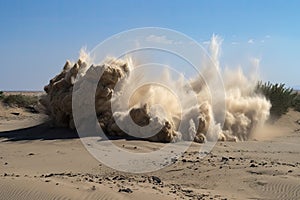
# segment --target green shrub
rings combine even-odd
[[[294,107],[295,109],[296,103],[297,93],[292,90],[294,89],[290,88],[286,88],[284,84],[273,84],[269,82],[265,83],[260,82],[257,84],[256,91],[257,93],[261,93],[262,94],[271,102],[272,106],[270,110],[271,118],[271,120],[275,120],[282,116],[282,115],[287,113],[289,108]]]
[[[297,111],[300,112],[300,93],[298,93],[293,102],[293,106],[292,104],[293,108]]]
[[[4,94],[3,91],[0,91],[0,100],[4,98]]]
[[[38,97],[36,96],[30,96],[18,94],[16,95],[11,95],[3,96],[2,101],[10,106],[26,107],[36,105],[38,104]]]

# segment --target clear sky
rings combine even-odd
[[[252,57],[261,58],[260,69],[264,81],[282,82],[290,86],[300,85],[300,5],[300,1],[251,0],[247,1],[241,0],[212,1],[190,0],[113,0],[99,1],[53,0],[49,1],[31,0],[0,0],[0,90],[41,90],[55,74],[60,71],[66,59],[75,60],[81,47],[86,46],[89,50],[100,42],[112,35],[128,29],[149,26],[169,28],[179,31],[193,38],[200,43],[205,43],[215,33],[223,38],[222,55],[222,65],[235,66],[239,64],[246,65]]]

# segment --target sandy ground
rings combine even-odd
[[[66,129],[50,127],[44,115],[28,113],[20,108],[9,108],[1,106],[0,115],[0,199],[6,200],[13,199],[22,199],[26,200],[41,199],[172,199],[300,199],[300,122],[300,113],[291,111],[270,128],[266,129],[264,137],[259,137],[264,131],[258,134],[258,140],[243,142],[218,142],[213,149],[206,157],[200,160],[198,151],[202,144],[193,144],[189,150],[173,164],[153,173],[135,174],[119,172],[103,165],[89,154],[74,132]],[[151,142],[119,139],[114,141],[118,146],[137,152],[159,149],[165,144]],[[271,134],[277,137],[270,138]]]

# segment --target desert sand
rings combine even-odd
[[[265,136],[253,140],[241,142],[218,142],[212,150],[203,159],[199,159],[199,147],[204,144],[194,143],[184,155],[176,160],[170,165],[154,173],[133,174],[116,171],[104,165],[91,156],[77,137],[76,132],[62,128],[54,128],[48,123],[46,115],[29,113],[20,108],[12,108],[1,105],[0,120],[0,199],[6,200],[13,199],[105,199],[250,199],[300,199],[300,163],[299,159],[300,151],[300,113],[291,110],[274,124],[259,134]],[[113,142],[118,146],[135,152],[156,150],[163,146],[163,143],[135,140],[118,139]]]

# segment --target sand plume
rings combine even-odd
[[[165,142],[174,142],[182,140],[201,142],[214,139],[236,141],[249,139],[255,130],[263,125],[269,116],[270,102],[263,97],[255,93],[256,80],[251,77],[246,77],[240,69],[235,70],[221,69],[219,65],[219,56],[221,41],[217,36],[213,36],[209,49],[212,61],[207,63],[202,71],[202,76],[194,77],[187,83],[181,78],[173,80],[168,70],[164,71],[158,79],[168,82],[168,88],[158,84],[143,85],[137,88],[141,79],[152,75],[146,72],[135,74],[134,69],[139,67],[133,65],[132,59],[119,59],[109,58],[102,64],[93,63],[88,54],[82,51],[80,58],[75,64],[67,61],[60,74],[51,79],[48,85],[44,88],[47,94],[41,99],[41,103],[45,106],[55,125],[75,129],[72,113],[72,94],[83,95],[73,89],[74,83],[82,77],[86,80],[77,84],[96,84],[95,103],[95,109],[98,121],[105,134],[116,136],[125,136],[129,135],[154,141]],[[214,85],[216,73],[220,73],[223,79],[226,94],[224,111],[225,115],[224,124],[212,111],[213,106],[218,106],[218,97],[211,97],[208,85]],[[196,97],[196,104],[187,93],[193,93]],[[103,73],[101,77],[97,77],[98,71]],[[112,111],[112,105],[115,105],[116,109]],[[213,105],[212,98],[216,99]]]

